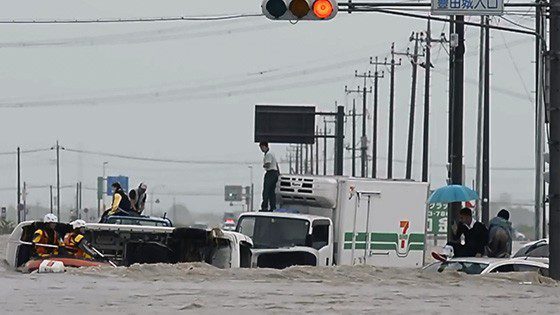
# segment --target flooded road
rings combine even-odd
[[[359,266],[352,267],[346,266],[317,268],[311,267],[297,267],[284,270],[252,269],[221,270],[204,264],[150,265],[135,265],[130,267],[74,269],[62,274],[22,274],[9,270],[3,261],[0,270],[0,309],[7,313],[32,313],[53,312],[65,309],[74,313],[116,312],[129,314],[148,313],[182,313],[186,312],[211,314],[226,313],[340,313],[349,314],[379,312],[395,314],[414,312],[418,313],[449,314],[461,309],[461,314],[480,313],[498,314],[515,312],[532,313],[556,313],[560,308],[560,287],[551,280],[532,273],[486,276],[471,276],[455,273],[435,275],[413,269],[379,268]],[[3,258],[6,236],[0,238],[0,250]]]

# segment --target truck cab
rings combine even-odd
[[[293,213],[271,212],[249,212],[241,215],[238,221],[236,231],[249,237],[253,240],[251,267],[281,269],[296,265],[327,266],[332,265],[333,243],[333,227],[332,222],[329,218],[311,215]]]

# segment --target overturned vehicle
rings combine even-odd
[[[85,238],[100,255],[94,259],[78,259],[66,257],[62,254],[45,258],[36,255],[36,244],[32,243],[33,235],[36,230],[44,227],[45,222],[27,221],[19,224],[9,238],[6,250],[6,260],[13,269],[24,271],[32,271],[38,269],[40,264],[45,260],[62,262],[65,266],[78,267],[84,266],[113,265],[127,266],[137,263],[163,263],[204,262],[220,268],[229,268],[250,267],[252,240],[248,237],[238,233],[214,229],[210,230],[187,228],[88,223],[85,228]],[[63,236],[73,229],[69,224],[57,223],[55,229],[59,236]]]

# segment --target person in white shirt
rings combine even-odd
[[[275,191],[279,175],[279,169],[277,161],[274,155],[270,151],[269,144],[266,142],[260,142],[259,146],[261,150],[264,154],[263,161],[263,167],[266,172],[264,178],[262,201],[261,207],[261,211],[274,211],[276,208],[276,198]]]

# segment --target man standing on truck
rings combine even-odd
[[[263,167],[266,172],[264,177],[263,190],[263,199],[261,207],[261,211],[274,211],[276,208],[276,199],[275,190],[279,175],[279,167],[277,161],[275,157],[270,151],[268,142],[260,142],[259,146],[261,150],[264,154],[263,161]]]

